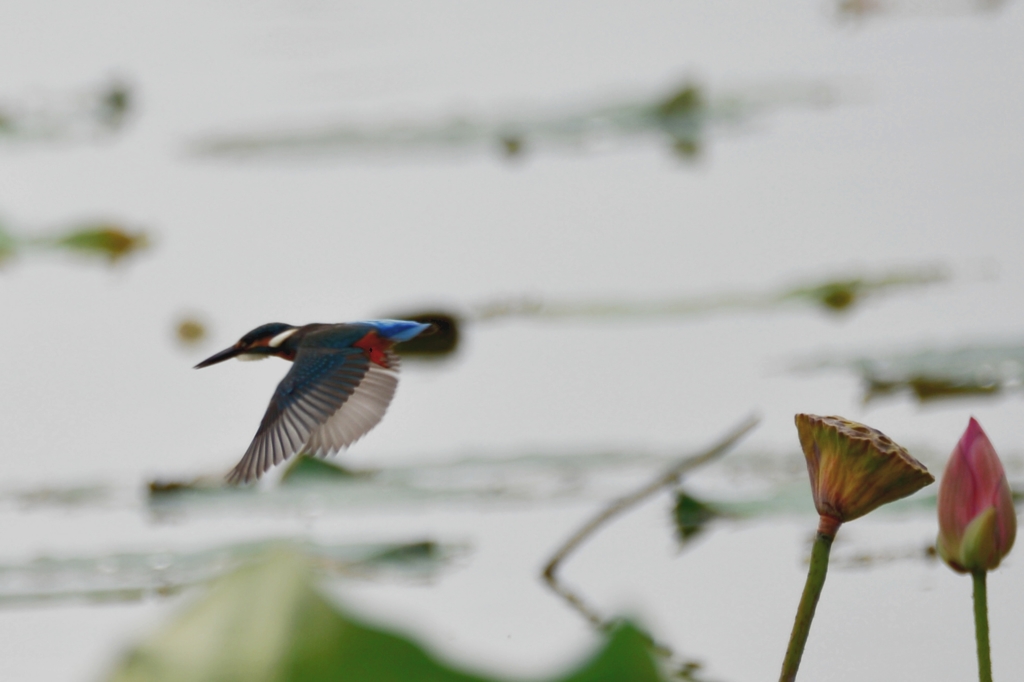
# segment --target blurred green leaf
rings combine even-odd
[[[673,510],[673,517],[679,537],[683,543],[700,534],[706,527],[709,522],[723,515],[713,507],[697,499],[684,491],[680,490],[676,494],[676,500]]]
[[[626,623],[618,626],[611,634],[603,649],[578,671],[563,678],[558,682],[655,682],[663,679],[659,673],[652,658],[650,638],[630,624]]]
[[[388,682],[486,682],[489,678],[458,670],[438,660],[410,638],[363,624],[342,612],[316,590],[308,561],[295,553],[278,552],[217,582],[204,597],[127,655],[108,680],[112,682]],[[602,651],[575,673],[560,679],[566,682],[655,682],[659,679],[645,639],[633,628],[623,625],[612,636]]]
[[[668,96],[654,107],[655,114],[663,119],[671,119],[675,117],[690,115],[699,111],[706,106],[704,96],[699,86],[692,84],[685,84],[678,90]]]
[[[4,225],[0,223],[0,262],[21,252],[32,249],[41,250],[65,250],[90,255],[99,255],[107,258],[109,263],[114,263],[149,246],[149,238],[145,232],[128,230],[117,224],[107,222],[83,223],[66,229],[59,233],[41,236],[12,232]]]
[[[97,93],[97,102],[95,115],[98,122],[110,129],[116,129],[122,126],[133,107],[134,95],[130,87],[124,83],[114,81]]]
[[[443,550],[439,544],[432,541],[422,541],[420,542],[404,544],[386,548],[367,557],[365,563],[377,565],[404,565],[425,560],[434,560],[443,555]]]
[[[863,277],[835,280],[793,288],[780,294],[778,300],[785,301],[801,299],[816,303],[826,309],[836,312],[844,312],[867,297],[887,290],[928,285],[948,281],[950,275],[944,268],[932,266],[914,269],[909,268],[877,277]]]
[[[366,475],[362,473],[353,472],[339,465],[321,458],[303,454],[297,456],[287,465],[280,479],[282,484],[311,481],[326,481],[342,479],[349,479]]]
[[[113,263],[149,245],[148,236],[143,232],[130,232],[118,225],[106,223],[100,223],[80,226],[52,240],[53,246],[83,253],[105,256]]]
[[[686,160],[693,160],[699,155],[703,147],[703,142],[709,117],[709,106],[703,91],[698,85],[686,84],[650,109],[653,127],[659,128],[669,137],[672,149],[679,158]]]
[[[802,298],[807,299],[833,311],[840,312],[846,310],[863,297],[867,290],[866,283],[861,280],[846,280],[848,281],[829,282],[809,288],[796,289],[784,295],[783,299],[791,299]]]

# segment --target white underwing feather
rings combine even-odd
[[[398,379],[398,374],[375,365],[371,365],[365,376],[345,403],[309,436],[302,451],[319,456],[331,455],[350,445],[371,430],[383,417],[394,395]]]

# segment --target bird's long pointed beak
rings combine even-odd
[[[235,357],[242,353],[243,349],[238,343],[228,348],[217,353],[197,364],[194,368],[204,368],[224,361]]]

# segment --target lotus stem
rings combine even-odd
[[[823,516],[813,545],[807,579],[801,599],[780,676],[780,682],[791,682],[795,680],[816,608],[826,577],[831,546],[840,523],[834,519]]]
[[[992,682],[987,605],[986,571],[980,570],[972,572],[974,612],[976,636],[979,677],[979,682]]]

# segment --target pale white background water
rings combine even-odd
[[[284,365],[276,361],[192,371],[190,365],[264,321],[341,321],[429,303],[465,304],[504,294],[533,293],[556,297],[643,297],[753,289],[913,263],[946,263],[957,276],[952,284],[880,300],[839,320],[811,310],[659,321],[504,322],[471,329],[459,359],[437,367],[408,366],[389,417],[344,459],[365,467],[493,453],[637,448],[665,452],[706,444],[752,409],[765,421],[744,446],[798,459],[793,412],[838,413],[862,420],[926,454],[936,472],[973,413],[1001,451],[1024,450],[1020,397],[921,408],[899,398],[864,409],[852,375],[788,375],[786,365],[811,353],[869,351],[1020,338],[1024,297],[1024,135],[1024,10],[1015,2],[996,13],[926,12],[847,25],[820,2],[746,3],[332,3],[310,2],[105,3],[5,2],[0,8],[0,92],[5,98],[72,90],[116,75],[137,87],[141,105],[125,134],[97,144],[0,146],[0,208],[7,223],[41,229],[97,215],[134,222],[154,232],[156,247],[114,271],[58,255],[25,256],[0,270],[3,329],[0,482],[6,489],[102,482],[133,492],[151,475],[187,475],[228,469],[249,440]],[[544,675],[582,655],[596,641],[583,622],[545,591],[535,576],[550,550],[595,508],[594,500],[540,505],[379,507],[321,517],[223,515],[158,525],[129,497],[99,508],[26,510],[9,503],[0,512],[2,560],[137,548],[200,546],[239,539],[298,534],[333,541],[429,537],[470,541],[476,551],[432,587],[383,584],[339,587],[339,595],[368,615],[407,629],[455,660],[507,674]],[[763,680],[776,676],[800,590],[813,512],[729,526],[678,556],[662,499],[614,526],[566,566],[566,577],[605,611],[631,613],[724,680]],[[244,162],[191,157],[187,143],[205,134],[334,121],[431,120],[451,114],[552,110],[620,97],[656,96],[694,76],[714,93],[798,82],[833,84],[845,96],[831,109],[780,109],[710,141],[696,166],[683,165],[660,144],[636,142],[586,152],[540,151],[510,165],[491,153],[416,154]],[[802,679],[969,679],[974,670],[968,582],[940,565],[911,561],[831,574],[805,657]],[[179,601],[110,606],[23,607],[0,610],[0,679],[96,680],[124,647],[169,616]],[[1017,556],[990,578],[995,673],[1008,680],[1024,672],[1024,586]],[[865,518],[842,532],[868,549],[926,544],[935,534],[930,516]],[[174,342],[173,325],[185,313],[211,321],[208,345],[186,353]]]

